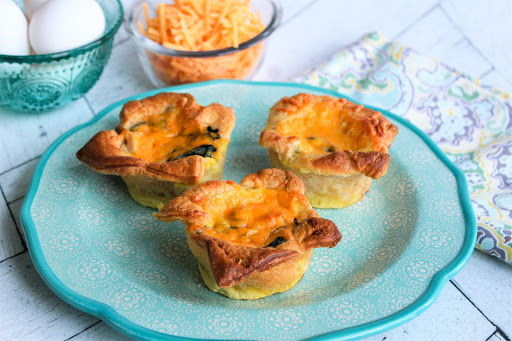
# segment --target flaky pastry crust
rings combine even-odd
[[[233,110],[215,102],[202,108],[190,94],[168,93],[161,93],[154,96],[126,103],[120,114],[120,122],[114,130],[102,131],[93,136],[89,142],[77,152],[76,157],[90,168],[102,174],[121,176],[127,185],[131,197],[141,205],[156,208],[160,203],[164,203],[182,193],[191,186],[202,181],[222,178],[226,151],[235,122]]]
[[[286,97],[277,102],[270,110],[266,128],[261,132],[259,144],[268,149],[271,167],[292,171],[304,182],[306,189],[305,193],[314,208],[339,208],[348,206],[360,200],[369,189],[372,179],[378,179],[386,173],[390,160],[388,150],[398,131],[397,127],[392,124],[380,113],[361,105],[357,105],[345,99],[301,93],[291,97]]]
[[[189,127],[215,127],[222,136],[229,137],[234,127],[235,119],[232,109],[223,106],[217,102],[204,107],[200,106],[191,94],[167,93],[161,93],[144,99],[127,102],[120,113],[120,122],[115,130],[103,131],[98,133],[81,149],[76,154],[77,158],[90,168],[102,174],[126,176],[144,176],[152,179],[177,182],[187,184],[194,184],[200,181],[204,174],[204,158],[197,155],[188,156],[181,159],[164,162],[152,162],[132,156],[129,150],[130,141],[120,132],[127,130],[151,116],[162,115],[177,108]]]
[[[341,239],[341,234],[333,222],[319,217],[313,209],[304,195],[304,186],[301,180],[291,172],[274,169],[267,169],[246,176],[239,185],[231,181],[211,181],[202,183],[169,202],[155,217],[166,222],[181,220],[187,225],[187,238],[191,251],[198,260],[201,272],[208,287],[231,298],[254,299],[290,289],[294,285],[301,279],[309,264],[313,249],[319,247],[334,247]],[[298,217],[280,226],[276,226],[269,239],[279,236],[280,243],[274,243],[261,247],[248,246],[211,236],[207,233],[197,233],[190,227],[210,224],[215,219],[203,207],[209,205],[199,205],[234,191],[248,190],[257,188],[282,189],[297,196],[298,204],[303,208]],[[208,274],[212,273],[215,283],[209,282]]]
[[[330,96],[319,96],[303,93],[290,97],[285,97],[276,103],[270,110],[266,128],[262,131],[259,142],[261,146],[276,152],[283,163],[289,166],[298,168],[302,171],[326,175],[342,175],[346,176],[358,173],[362,173],[369,177],[377,179],[385,174],[390,160],[388,150],[398,132],[397,127],[387,120],[381,113],[341,98],[334,98]],[[310,110],[318,103],[322,103],[328,110],[338,113],[341,117],[342,126],[332,126],[332,130],[324,134],[344,134],[349,148],[337,150],[328,153],[302,152],[300,145],[301,138],[308,138],[291,135],[284,135],[277,130],[282,121],[293,119],[294,114],[300,121],[300,113]],[[315,119],[300,124],[309,125],[315,128]]]

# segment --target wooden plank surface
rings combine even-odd
[[[452,67],[456,67],[461,71],[475,77],[479,77],[492,69],[492,65],[488,61],[471,43],[464,35],[462,31],[454,24],[444,11],[441,6],[437,5],[430,11],[407,30],[393,38],[410,46],[421,54],[435,58]]]
[[[25,249],[18,232],[11,213],[3,196],[0,196],[0,262],[19,253],[24,251]],[[1,280],[0,285],[1,287]]]
[[[358,39],[366,33],[378,30],[384,33],[387,37],[391,38],[413,23],[436,4],[436,0],[417,1],[413,7],[408,0],[396,0],[383,6],[381,1],[377,0],[362,1],[355,4],[354,2],[329,0],[331,1],[317,1],[305,11],[301,12],[291,21],[287,23],[277,31],[268,42],[268,49],[263,67],[253,79],[258,80],[268,80],[285,81],[297,76],[309,70],[319,63],[327,59],[346,45]]]
[[[510,21],[512,14],[512,1],[506,0],[473,0],[469,2],[465,0],[446,0],[441,2],[441,6],[446,12],[454,23],[465,35],[474,46],[478,47],[479,51],[490,61],[496,70],[502,73],[512,87],[512,69],[510,65],[512,58],[512,36],[510,33],[512,25]]]
[[[91,90],[87,93],[85,97],[92,110],[96,114],[109,105],[115,102],[136,94],[154,89],[154,87],[145,75],[141,67],[133,67],[139,65],[135,44],[131,39],[123,42],[114,48],[107,66],[99,80]]]
[[[103,322],[99,322],[88,329],[76,335],[69,339],[69,341],[86,341],[109,340],[117,340],[115,341],[132,340],[126,336],[119,333]],[[502,341],[500,340],[493,340],[496,341]]]
[[[282,0],[284,12],[283,25],[268,41],[266,57],[253,80],[285,81],[307,71],[362,35],[371,31],[380,30],[390,39],[396,39],[423,53],[436,58],[469,74],[487,84],[509,91],[512,87],[512,72],[509,66],[512,55],[512,36],[509,32],[512,1],[505,0],[475,0],[470,3],[463,0],[426,0],[422,1],[390,0],[383,5],[382,1],[374,0],[351,2],[344,0]],[[19,114],[0,109],[0,191],[0,303],[0,340],[128,340],[96,318],[70,307],[49,290],[35,271],[17,229],[20,225],[18,215],[32,174],[39,157],[52,141],[69,129],[88,120],[102,109],[116,101],[153,88],[140,66],[134,45],[122,27],[115,39],[112,55],[99,81],[84,98],[60,110],[38,115]],[[371,337],[366,340],[476,340],[509,341],[512,335],[512,267],[476,251],[467,266],[444,288],[440,296],[431,307],[418,317],[390,331]],[[132,0],[122,0],[127,9]]]
[[[12,218],[14,219],[15,227],[18,231],[22,239],[26,246],[24,232],[21,225],[20,217],[20,213],[24,198],[22,198],[14,201],[8,204]]]
[[[37,274],[27,252],[21,255],[4,261],[0,265],[0,312],[1,319],[0,326],[0,339],[5,340],[64,340],[75,335],[80,331],[98,322],[97,318],[71,307],[59,298],[48,288]]]
[[[489,320],[503,331],[504,335],[512,336],[512,266],[498,260],[476,250],[468,263],[455,278],[454,282],[458,287],[467,297]]]
[[[42,114],[24,113],[15,112],[0,108],[0,115],[2,122],[2,132],[0,135],[0,174],[10,169],[41,155],[53,141],[65,132],[79,124],[87,121],[92,118],[92,113],[84,99],[80,99],[63,108]]]
[[[33,173],[38,162],[40,158],[36,158],[29,161],[17,167],[6,172],[0,176],[0,186],[4,193],[7,202],[10,203],[16,200],[24,197],[28,189]]]
[[[499,332],[501,331],[496,331],[491,337],[486,340],[487,341],[510,341],[510,339],[508,337],[504,336]]]
[[[471,302],[467,300],[463,294],[452,284],[448,283],[443,289],[439,297],[432,306],[416,318],[401,326],[375,336],[363,339],[367,341],[396,340],[440,340],[461,341],[486,340],[489,336],[495,332],[495,326],[486,319]],[[433,331],[437,331],[429,338],[424,338]]]

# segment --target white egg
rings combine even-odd
[[[24,8],[25,15],[30,19],[35,12],[41,5],[47,1],[48,0],[23,0]]]
[[[22,11],[15,3],[10,0],[0,0],[0,54],[9,55],[26,55],[30,54],[30,49],[27,31],[27,21]]]
[[[99,38],[103,35],[105,27],[105,19],[103,11],[96,1],[92,0],[47,0],[33,15],[30,21],[29,28],[29,35],[30,43],[34,51],[38,54],[44,54],[60,52],[76,48],[92,42]]]

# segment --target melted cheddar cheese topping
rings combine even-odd
[[[283,237],[286,231],[277,228],[294,223],[295,218],[300,219],[306,209],[300,201],[300,194],[295,192],[288,192],[283,189],[270,189],[264,188],[246,189],[241,186],[233,184],[237,189],[207,200],[198,197],[194,202],[202,207],[211,218],[209,226],[193,225],[189,227],[189,233],[205,233],[213,237],[219,238],[241,246],[262,247],[267,246],[278,237]]]
[[[198,127],[191,124],[187,124],[175,111],[168,114],[148,117],[145,121],[139,122],[128,129],[124,129],[120,134],[125,138],[127,151],[137,158],[143,159],[149,162],[167,162],[184,156],[188,152],[198,147],[205,153],[197,153],[194,155],[199,155],[213,157],[217,155],[215,151],[229,143],[228,139],[220,137],[217,133],[212,133],[203,128],[204,132]],[[207,147],[201,148],[201,146],[211,146]]]
[[[288,116],[282,119],[276,127],[277,132],[283,136],[294,137],[298,138],[298,148],[297,153],[306,152],[304,153],[325,154],[343,150],[352,150],[367,151],[371,150],[372,143],[369,137],[365,134],[357,133],[363,131],[363,121],[357,119],[354,113],[358,111],[359,106],[336,106],[331,102],[320,102],[313,104],[292,112],[288,112]]]

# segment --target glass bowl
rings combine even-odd
[[[106,23],[105,32],[102,37],[89,44],[72,50],[51,54],[20,56],[0,55],[0,106],[18,111],[31,112],[39,112],[57,108],[81,97],[94,85],[99,78],[110,56],[114,36],[119,28],[123,18],[123,8],[119,0],[96,0],[104,12]],[[22,8],[22,0],[15,0],[16,4]]]
[[[146,74],[157,88],[173,85],[205,81],[216,79],[245,79],[256,70],[262,60],[265,39],[277,28],[281,20],[282,14],[281,5],[275,0],[251,0],[251,11],[259,11],[265,29],[255,37],[241,44],[237,48],[231,47],[222,49],[206,51],[184,51],[167,48],[148,38],[139,31],[139,23],[145,24],[144,3],[147,3],[150,17],[154,17],[158,4],[164,0],[142,0],[134,4],[128,12],[125,22],[125,28],[136,44],[140,61]]]

